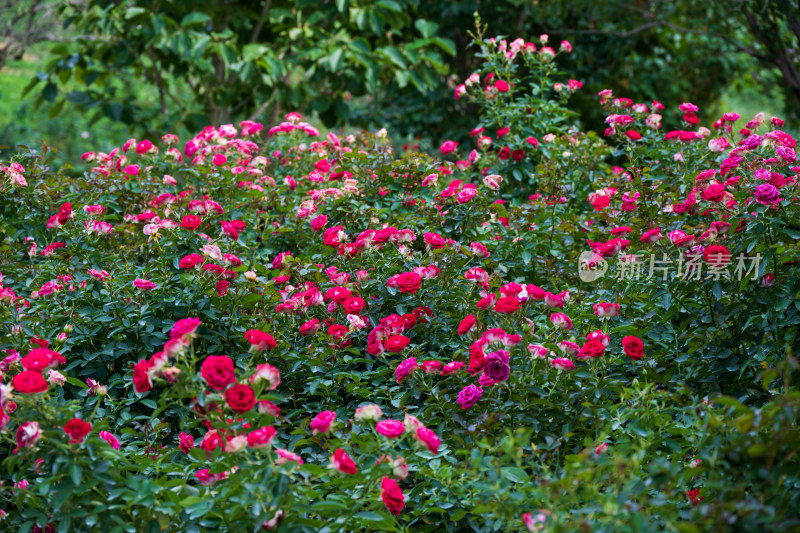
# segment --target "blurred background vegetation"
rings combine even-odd
[[[476,61],[469,46],[476,11],[491,33],[538,43],[538,35],[546,33],[555,49],[563,38],[572,42],[575,51],[559,63],[566,77],[585,82],[573,101],[584,129],[603,129],[596,92],[611,87],[617,95],[648,103],[656,98],[669,107],[688,100],[701,106],[701,118],[709,122],[727,111],[737,111],[747,118],[760,111],[786,119],[786,130],[796,131],[800,117],[800,16],[798,2],[783,0],[515,0],[425,2],[421,0],[0,0],[0,146],[38,145],[41,140],[61,150],[57,163],[73,160],[86,150],[109,150],[132,136],[154,138],[166,132],[189,135],[209,124],[237,123],[244,119],[260,120],[266,127],[279,123],[286,112],[295,110],[322,121],[326,126],[385,127],[399,139],[416,137],[424,148],[447,138],[463,139],[476,124],[468,106],[453,99],[453,89],[471,73]],[[665,114],[665,128],[678,127],[669,114]]]

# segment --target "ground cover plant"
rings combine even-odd
[[[272,128],[255,122],[207,127],[192,138],[132,139],[110,153],[90,152],[71,164],[82,174],[48,170],[49,149],[19,152],[2,164],[0,295],[2,486],[2,525],[18,531],[763,531],[800,529],[800,478],[796,352],[800,327],[798,172],[795,142],[776,117],[741,117],[733,111],[702,127],[691,102],[669,110],[657,101],[634,102],[607,89],[596,96],[609,125],[601,135],[576,129],[568,98],[583,86],[556,66],[572,44],[491,38],[475,36],[481,68],[454,88],[454,98],[471,100],[478,110],[469,143],[444,139],[436,156],[396,150],[384,131],[321,133],[296,112]],[[666,114],[680,116],[685,128],[665,132],[660,123]]]

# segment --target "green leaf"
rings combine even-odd
[[[70,468],[70,477],[72,481],[76,487],[80,486],[82,479],[82,470],[80,464],[73,464]]]
[[[209,15],[199,12],[192,12],[187,15],[182,19],[181,24],[182,27],[189,27],[195,25],[204,24],[211,20],[210,19]]]
[[[52,82],[48,82],[42,91],[41,95],[44,100],[48,102],[53,102],[58,94],[57,86]]]
[[[147,12],[146,8],[140,7],[133,6],[135,7],[130,7],[126,10],[125,15],[125,20],[129,20],[143,14]]]
[[[456,55],[456,51],[455,44],[450,39],[438,38],[438,37],[431,40],[432,43],[436,45],[449,55],[454,56]]]
[[[403,13],[403,8],[396,2],[392,0],[379,0],[374,4],[377,6],[382,7],[391,11],[399,13]]]
[[[433,37],[436,33],[439,27],[437,23],[429,21],[423,19],[419,19],[413,24],[425,39]]]
[[[343,54],[343,48],[338,48],[328,57],[331,72],[336,73],[339,69],[342,60]]]
[[[190,496],[186,498],[185,498],[179,502],[179,505],[183,507],[188,507],[204,501],[204,499],[198,496]]]
[[[248,62],[260,57],[265,54],[268,50],[266,46],[259,44],[246,44],[242,49],[242,59]]]
[[[406,69],[406,64],[404,59],[402,55],[399,50],[390,46],[381,48],[376,51],[385,56],[389,59],[397,66],[402,69]]]

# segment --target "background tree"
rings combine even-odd
[[[317,112],[326,125],[348,120],[348,100],[394,88],[412,87],[423,94],[435,86],[448,70],[443,54],[454,54],[453,42],[436,36],[437,24],[411,16],[417,4],[412,0],[383,0],[361,4],[344,0],[316,2],[305,0],[266,0],[260,4],[246,1],[117,1],[90,0],[86,5],[63,4],[60,14],[79,36],[72,44],[54,48],[55,57],[30,87],[41,86],[40,97],[58,107],[70,102],[85,111],[94,110],[94,120],[106,116],[136,126],[143,132],[182,127],[190,129],[247,118],[273,122],[281,111],[300,109]],[[145,80],[146,90],[142,92],[132,81]],[[75,81],[78,86],[68,92],[62,89]]]
[[[648,103],[655,98],[671,108],[686,100],[700,105],[703,120],[725,111],[720,104],[732,90],[747,93],[755,113],[767,104],[795,127],[800,103],[800,76],[798,72],[799,7],[788,0],[736,0],[734,9],[724,0],[586,0],[534,2],[526,0],[423,2],[416,0],[326,0],[202,1],[84,0],[54,0],[43,5],[56,5],[70,41],[51,44],[28,87],[29,101],[44,105],[53,121],[63,116],[71,128],[76,121],[64,111],[72,109],[92,118],[86,130],[103,121],[102,134],[116,144],[113,122],[133,126],[137,135],[150,135],[168,129],[180,133],[249,118],[272,124],[290,109],[318,115],[327,126],[389,127],[395,135],[415,136],[435,144],[446,138],[462,141],[475,125],[468,117],[476,111],[453,99],[453,90],[478,66],[469,45],[474,13],[479,12],[492,33],[535,41],[545,33],[556,46],[564,38],[576,46],[563,66],[585,85],[573,98],[584,128],[598,130],[604,128],[595,93],[612,87],[616,94]],[[31,132],[19,130],[19,119],[0,124],[0,144],[15,144],[44,131],[65,128],[56,124]],[[19,114],[31,116],[25,100]],[[40,5],[38,0],[29,0],[25,5]],[[665,127],[677,127],[666,118]]]

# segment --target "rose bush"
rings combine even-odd
[[[582,84],[559,76],[555,60],[572,46],[476,37],[484,65],[454,91],[478,104],[473,146],[444,140],[440,159],[416,152],[397,156],[384,132],[324,136],[295,112],[271,129],[252,122],[208,128],[183,143],[168,133],[158,142],[131,140],[109,154],[88,152],[73,170],[48,171],[48,150],[22,152],[2,165],[0,296],[2,375],[0,426],[8,453],[3,465],[4,521],[14,530],[131,530],[432,531],[717,530],[731,526],[752,531],[795,528],[800,480],[796,351],[800,321],[798,182],[794,140],[775,118],[755,117],[739,128],[735,112],[701,128],[692,103],[673,110],[599,93],[609,121],[604,140],[573,125],[566,98]],[[680,112],[687,129],[663,133],[660,113]]]

